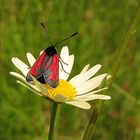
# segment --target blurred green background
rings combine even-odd
[[[134,10],[137,4],[137,0],[124,0],[120,1],[116,0],[109,1],[105,0],[93,0],[89,1],[83,0],[52,0],[35,0],[0,0],[0,140],[42,140],[47,139],[47,135],[50,118],[50,111],[51,107],[50,102],[37,96],[27,89],[16,83],[16,79],[8,74],[11,71],[18,71],[11,62],[12,57],[16,56],[28,64],[25,53],[30,52],[37,57],[40,51],[46,48],[49,44],[44,32],[39,22],[44,22],[48,29],[48,33],[53,43],[69,35],[74,32],[78,31],[79,35],[72,39],[63,43],[62,45],[68,45],[71,53],[74,53],[75,57],[75,62],[71,77],[78,73],[85,65],[89,63],[92,65],[99,63],[104,65],[99,73],[107,72],[111,73],[113,64],[115,63],[115,57],[120,47],[121,41],[127,29]],[[123,60],[115,82],[109,93],[112,98],[110,101],[106,101],[103,109],[97,121],[95,131],[94,138],[97,140],[140,140],[140,57],[140,29],[138,31],[131,41],[128,49]],[[90,110],[84,110],[62,104],[59,109],[59,115],[57,119],[57,124],[55,128],[56,140],[81,140],[91,114]],[[61,47],[57,48],[60,52]]]

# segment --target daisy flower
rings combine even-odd
[[[39,83],[33,76],[33,82],[27,82],[26,80],[26,76],[31,66],[35,63],[36,59],[34,57],[31,53],[27,53],[27,58],[29,62],[30,66],[26,65],[26,64],[16,57],[13,57],[12,60],[13,64],[20,70],[22,74],[20,74],[16,72],[10,72],[10,74],[14,76],[18,79],[17,82],[18,83],[26,87],[38,95],[41,96],[45,97],[56,102],[62,103],[63,102],[67,104],[75,106],[84,109],[90,109],[91,105],[87,102],[92,100],[99,99],[107,100],[111,98],[110,96],[98,94],[96,94],[108,88],[106,87],[99,89],[98,88],[102,82],[102,81],[109,75],[105,73],[97,76],[93,76],[100,70],[101,66],[102,65],[98,64],[90,68],[89,69],[89,64],[84,67],[80,73],[69,80],[68,79],[72,69],[74,61],[74,55],[69,55],[69,50],[67,46],[64,46],[61,51],[60,56],[63,61],[67,63],[67,65],[63,63],[63,68],[66,72],[65,73],[62,69],[62,64],[59,64],[59,83],[57,87],[56,88],[52,88],[47,84],[43,84]]]

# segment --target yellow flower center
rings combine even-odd
[[[74,96],[75,98],[76,92],[73,86],[68,82],[64,80],[61,80],[60,78],[58,86],[55,88],[50,87],[48,84],[45,84],[45,88],[46,87],[48,91],[51,95],[53,97],[58,94],[60,94],[69,99],[72,99]]]

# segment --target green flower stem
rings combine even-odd
[[[140,2],[139,2],[134,14],[131,20],[127,31],[122,42],[122,44],[119,52],[116,59],[114,60],[116,60],[113,67],[112,73],[111,77],[112,76],[108,84],[107,83],[108,89],[109,90],[106,90],[105,94],[107,94],[112,86],[113,83],[115,79],[121,63],[123,57],[125,52],[129,45],[129,43],[131,39],[135,33],[137,29],[138,22],[140,18]],[[84,135],[83,140],[91,140],[92,138],[95,125],[96,121],[98,117],[98,113],[97,110],[93,109],[93,112],[90,120]]]
[[[53,102],[51,115],[50,128],[49,129],[48,140],[53,140],[54,128],[56,116],[58,105],[58,103],[57,102]]]

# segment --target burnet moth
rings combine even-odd
[[[26,80],[29,82],[33,81],[32,77],[30,76],[32,76],[37,79],[40,83],[45,84],[45,83],[49,84],[50,87],[55,88],[56,88],[59,82],[59,61],[60,58],[61,62],[60,60],[60,63],[63,63],[62,62],[66,64],[63,60],[62,61],[58,54],[56,48],[57,45],[62,42],[76,35],[77,34],[79,33],[77,32],[68,37],[58,42],[53,45],[51,42],[51,45],[49,47],[44,50],[44,51],[39,57],[30,69],[26,77]],[[42,22],[41,24],[45,30],[46,31],[45,25]],[[63,69],[63,65],[61,64],[62,68],[64,72],[67,72]]]

